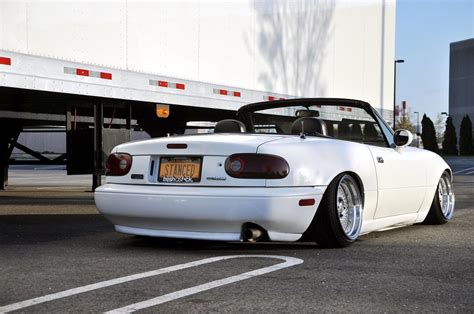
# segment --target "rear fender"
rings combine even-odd
[[[308,138],[304,139],[294,138],[267,143],[259,147],[258,152],[263,153],[274,154],[283,157],[288,163],[290,167],[289,175],[283,179],[266,181],[266,187],[299,186],[327,186],[338,175],[342,173],[352,173],[358,181],[364,196],[364,222],[373,219],[377,203],[377,179],[374,162],[369,149],[366,145],[357,143],[339,140],[319,138]]]
[[[452,170],[442,157],[434,153],[428,151],[424,151],[424,153],[428,154],[430,158],[427,158],[427,177],[425,198],[423,203],[419,210],[417,220],[416,218],[416,223],[423,222],[428,214],[436,192],[439,181],[443,173],[446,171],[449,173],[452,183],[453,177]]]

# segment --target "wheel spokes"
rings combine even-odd
[[[450,179],[447,174],[443,174],[439,182],[438,187],[438,193],[439,205],[441,209],[442,214],[446,219],[450,219],[452,216],[454,208],[454,200],[455,200]]]
[[[347,175],[341,179],[339,183],[336,201],[337,211],[341,227],[345,234],[350,239],[355,239],[358,235],[360,231],[362,219],[362,199],[357,185],[353,178]]]

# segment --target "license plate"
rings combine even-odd
[[[187,183],[200,182],[201,178],[201,173],[202,157],[161,157],[159,170],[158,181],[166,183]]]

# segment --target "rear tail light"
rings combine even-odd
[[[245,153],[241,154],[235,154],[228,157],[225,164],[225,169],[228,175],[235,178],[260,179],[280,179],[286,177],[289,172],[289,166],[285,159],[278,156],[265,154],[260,154]]]
[[[130,170],[132,163],[132,156],[128,154],[124,153],[114,153],[110,155],[109,156],[106,163],[106,175],[109,176],[123,176],[127,174]]]

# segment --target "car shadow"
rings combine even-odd
[[[119,246],[124,249],[132,247],[139,248],[146,248],[167,250],[176,251],[202,251],[237,252],[242,253],[242,251],[249,252],[256,251],[260,252],[265,251],[294,250],[312,250],[321,248],[314,242],[258,242],[254,243],[244,242],[226,242],[218,241],[196,240],[173,239],[167,238],[157,238],[137,236],[130,236],[127,240],[123,241]]]
[[[146,237],[121,234],[115,232],[112,224],[99,214],[27,214],[25,215],[0,215],[0,246],[13,245],[32,245],[55,241],[62,241],[82,237],[87,238],[87,245],[95,246],[99,244],[103,248],[108,248],[112,250],[128,250],[132,249],[143,250],[161,250],[175,252],[238,252],[238,254],[256,252],[275,252],[289,250],[297,251],[312,250],[330,250],[310,241],[292,242],[259,242],[255,243],[241,242],[229,242]],[[406,236],[416,236],[420,230],[437,227],[426,225],[415,225],[381,232],[374,232],[360,237],[357,242],[373,241],[380,237],[398,237],[401,232]]]
[[[89,236],[104,233],[109,233],[113,232],[113,226],[101,216],[97,214],[28,214],[26,215],[0,215],[0,246],[5,245],[31,245],[54,241],[60,241],[83,236]]]

